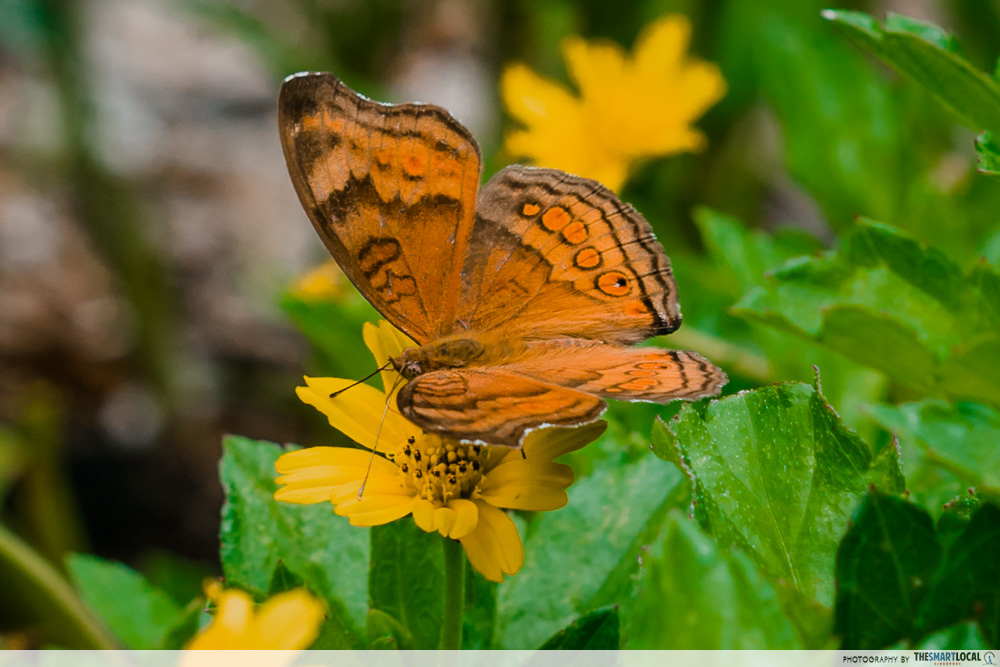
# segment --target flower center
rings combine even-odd
[[[410,437],[406,446],[392,458],[412,486],[416,488],[421,498],[446,504],[450,498],[470,498],[482,477],[487,455],[486,446],[447,441],[429,434],[420,445],[416,445],[416,438]]]

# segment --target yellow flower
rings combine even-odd
[[[315,639],[324,616],[323,604],[304,589],[297,589],[273,596],[256,609],[250,596],[245,592],[235,589],[223,590],[217,582],[210,582],[206,587],[206,596],[216,604],[214,619],[185,647],[192,650],[218,649],[227,650],[255,649],[298,650],[307,648]]]
[[[275,494],[276,500],[304,504],[331,501],[337,514],[348,517],[355,526],[376,526],[411,515],[421,529],[460,541],[471,564],[489,581],[502,581],[504,574],[515,574],[523,564],[523,548],[514,523],[503,509],[542,511],[559,509],[567,503],[566,488],[574,481],[571,467],[553,462],[556,457],[578,449],[597,438],[607,426],[602,422],[575,429],[549,428],[529,433],[521,450],[462,443],[423,432],[399,414],[391,398],[377,446],[386,457],[371,455],[386,402],[385,394],[368,385],[359,385],[331,399],[330,395],[350,385],[351,381],[333,378],[306,378],[307,387],[297,388],[298,397],[327,415],[331,424],[367,449],[316,447],[284,453],[276,462],[281,488]],[[384,321],[379,326],[365,325],[364,339],[380,365],[413,343]],[[392,388],[398,375],[391,370],[383,371],[384,386]],[[371,467],[361,500],[357,498],[370,463]]]
[[[707,138],[690,125],[725,94],[725,81],[716,65],[685,57],[691,29],[686,17],[677,15],[661,18],[642,31],[630,56],[612,42],[588,42],[576,36],[563,41],[563,50],[568,72],[580,91],[579,98],[558,83],[540,77],[523,64],[507,66],[501,81],[501,95],[510,114],[527,128],[508,134],[504,145],[510,154],[531,159],[540,166],[553,167],[598,180],[616,192],[626,180],[631,165],[639,159],[703,149]]]
[[[330,259],[310,271],[295,282],[290,289],[291,294],[304,301],[329,301],[338,299],[346,293],[347,278],[334,260]]]

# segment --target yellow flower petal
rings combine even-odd
[[[645,28],[637,39],[634,48],[635,71],[638,77],[647,80],[654,80],[658,77],[670,77],[682,66],[684,56],[690,40],[690,25],[684,16],[674,15],[661,18]]]
[[[434,532],[434,512],[435,508],[434,504],[427,500],[419,497],[414,503],[412,511],[414,520],[419,527],[426,532]]]
[[[456,511],[448,507],[439,507],[434,510],[433,520],[434,518],[434,529],[443,536],[447,537],[457,517]]]
[[[356,526],[367,527],[386,524],[410,514],[415,501],[412,495],[401,496],[381,496],[374,502],[369,503],[347,504],[338,505],[335,510],[336,514],[349,517],[350,523]]]
[[[470,562],[488,581],[501,582],[504,574],[513,575],[523,566],[523,548],[514,523],[506,513],[483,501],[476,501],[479,513],[479,519],[474,531],[460,540]]]
[[[409,347],[418,347],[415,342],[388,322],[384,320],[380,320],[377,326],[366,322],[363,326],[362,334],[366,345],[373,355],[377,366],[381,367],[391,359],[400,356],[403,350]],[[400,375],[391,366],[381,372],[384,392],[395,386],[394,395],[402,384],[397,384]],[[393,399],[391,405],[394,410],[396,405]]]
[[[306,649],[315,639],[324,616],[323,604],[304,589],[297,589],[276,595],[265,602],[258,610],[252,629],[259,639],[261,649],[286,650]]]
[[[343,485],[362,479],[371,461],[373,477],[389,479],[401,486],[398,468],[384,458],[377,456],[373,460],[370,452],[346,448],[315,447],[284,453],[275,463],[276,469],[284,474],[276,478],[276,483],[283,486],[274,493],[277,500],[302,504],[331,501],[333,496]]]
[[[541,487],[528,484],[521,485],[507,485],[494,490],[479,493],[479,497],[498,508],[523,510],[528,511],[550,511],[560,509],[568,503],[568,497],[566,492],[563,488],[549,487]]]
[[[384,452],[397,452],[409,437],[419,434],[419,429],[399,415],[394,404],[390,402],[389,410],[385,412],[385,395],[373,387],[363,384],[355,386],[331,399],[330,395],[353,383],[347,380],[332,378],[307,378],[305,383],[309,386],[296,388],[296,393],[302,401],[318,409],[326,415],[331,425],[356,442],[369,449],[373,448],[377,433],[379,438],[378,449]]]
[[[308,647],[316,637],[324,615],[323,604],[304,589],[298,589],[274,596],[255,610],[252,600],[247,593],[235,589],[223,590],[217,588],[209,594],[217,606],[214,617],[208,626],[191,641],[186,648],[196,650],[216,649],[231,650],[263,649],[298,650]]]
[[[575,428],[550,428],[540,429],[529,433],[524,442],[523,449],[523,458],[531,460],[553,460],[564,454],[578,450],[600,437],[607,428],[607,422],[599,421],[594,423]]]
[[[529,484],[565,488],[573,482],[574,476],[572,468],[565,464],[543,461],[533,461],[529,459],[514,459],[505,461],[487,474],[480,483],[480,490],[485,491],[511,484]]]
[[[477,503],[466,499],[457,498],[449,500],[449,507],[456,512],[456,517],[451,529],[447,536],[452,539],[460,539],[466,536],[474,530],[478,522],[479,511]]]

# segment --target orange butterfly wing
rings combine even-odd
[[[425,430],[462,440],[518,447],[527,432],[541,426],[574,426],[594,422],[607,408],[606,402],[597,396],[513,373],[499,367],[474,368],[434,371],[415,378],[401,388],[397,402],[402,415]]]
[[[500,171],[480,192],[477,203],[477,218],[463,272],[463,288],[456,330],[487,331],[502,330],[511,336],[537,339],[576,337],[628,344],[673,331],[682,323],[670,262],[644,217],[599,183],[556,170],[514,166]]]
[[[480,177],[480,152],[472,135],[443,109],[425,104],[385,105],[360,97],[331,74],[302,74],[286,79],[279,96],[279,130],[288,168],[297,193],[316,230],[347,276],[381,314],[421,344],[447,333],[455,320],[463,261],[474,220],[475,199]]]

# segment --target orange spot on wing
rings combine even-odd
[[[648,378],[642,378],[618,385],[622,389],[633,391],[641,391],[655,387],[658,383],[656,380]]]
[[[539,205],[535,203],[524,203],[522,210],[522,215],[527,216],[533,216],[537,214],[541,209]]]
[[[664,363],[658,362],[640,362],[636,367],[640,369],[664,370],[670,367],[669,365]]]
[[[658,373],[654,370],[634,369],[632,370],[626,371],[626,374],[633,377],[655,377]]]
[[[411,177],[417,177],[424,176],[427,172],[427,161],[426,156],[415,152],[408,152],[401,155],[401,164],[404,172]]]
[[[649,313],[647,308],[640,300],[635,300],[627,303],[624,308],[626,314],[633,317],[637,317],[648,316]]]
[[[571,218],[568,212],[562,207],[556,206],[547,210],[542,216],[542,225],[550,231],[555,232],[559,231],[570,222]]]
[[[575,265],[579,268],[586,269],[592,269],[597,267],[601,264],[602,258],[600,253],[591,246],[582,249],[575,255],[574,260]]]
[[[575,245],[584,242],[589,236],[587,228],[582,222],[574,221],[563,229],[562,234],[563,238],[568,242]]]
[[[631,286],[630,281],[627,275],[620,271],[610,271],[599,276],[596,283],[599,290],[610,296],[626,296],[631,290]]]

